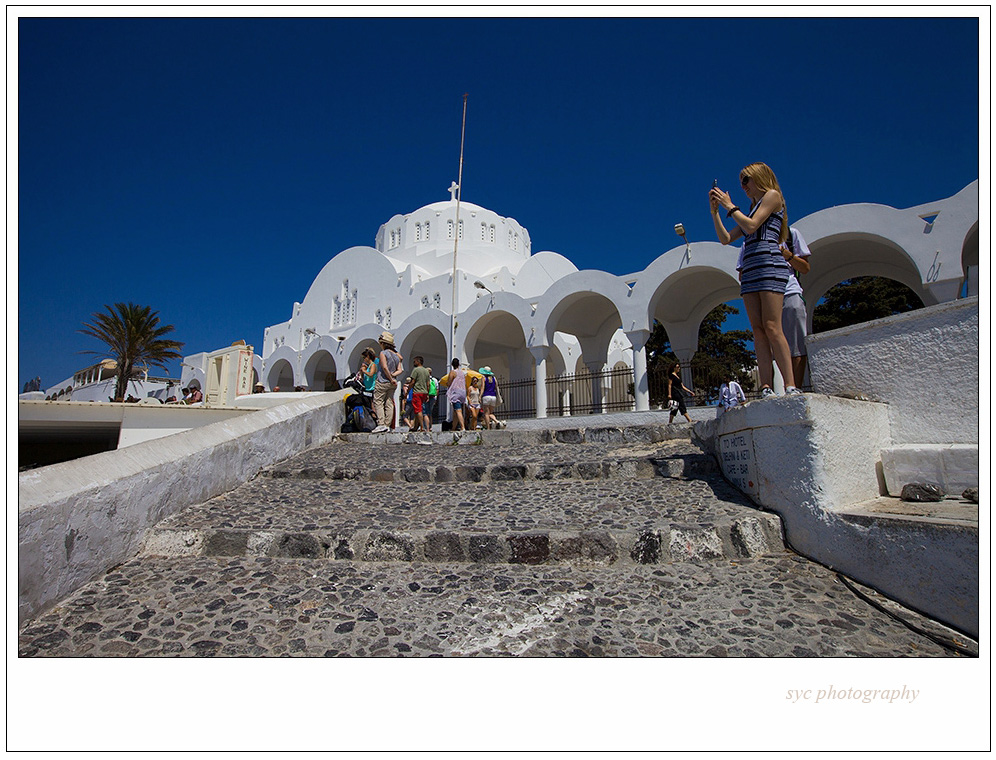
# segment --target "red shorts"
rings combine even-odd
[[[422,414],[424,406],[427,402],[428,398],[428,393],[413,393],[413,398],[412,403],[413,409],[416,414]]]

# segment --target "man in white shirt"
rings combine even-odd
[[[746,401],[746,397],[740,385],[735,379],[731,378],[720,386],[719,393],[719,405],[717,409],[717,417],[727,410],[741,403]]]

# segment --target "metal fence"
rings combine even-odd
[[[546,382],[547,392],[547,416],[569,416],[635,410],[634,373],[633,368],[616,368],[594,373],[587,371],[548,378]],[[532,418],[536,416],[534,378],[510,381],[499,377],[498,382],[504,402],[497,411],[502,419]],[[693,395],[686,398],[686,404],[691,407],[713,406],[718,402],[720,385],[727,379],[713,367],[699,365],[692,359],[691,368]],[[650,406],[654,409],[667,402],[667,370],[648,371],[648,386]],[[755,377],[743,384],[747,399],[752,400],[761,397]],[[593,400],[597,392],[602,402],[597,405]]]
[[[587,371],[547,378],[547,416],[569,416],[633,410],[635,406],[634,387],[634,374],[632,368],[617,368],[594,373]],[[535,379],[509,381],[497,378],[504,402],[498,412],[501,418],[531,418],[536,416],[535,395]]]

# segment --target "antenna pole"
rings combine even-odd
[[[457,261],[458,245],[460,234],[460,203],[462,192],[462,175],[464,156],[464,142],[468,93],[464,93],[463,98],[463,111],[461,133],[460,153],[456,197],[456,227],[454,233],[454,241],[451,308],[450,331],[450,341],[451,359],[456,357],[456,339],[455,335],[457,303]]]

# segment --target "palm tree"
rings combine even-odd
[[[149,306],[139,306],[132,303],[116,303],[113,307],[105,305],[106,312],[92,313],[92,323],[84,323],[84,328],[78,332],[94,337],[106,344],[108,348],[107,352],[85,351],[81,353],[104,355],[114,359],[117,363],[117,378],[114,400],[123,400],[127,391],[127,383],[137,372],[137,366],[141,364],[156,366],[166,370],[165,361],[183,358],[178,351],[184,343],[162,337],[174,330],[174,325],[161,325],[158,316]]]

